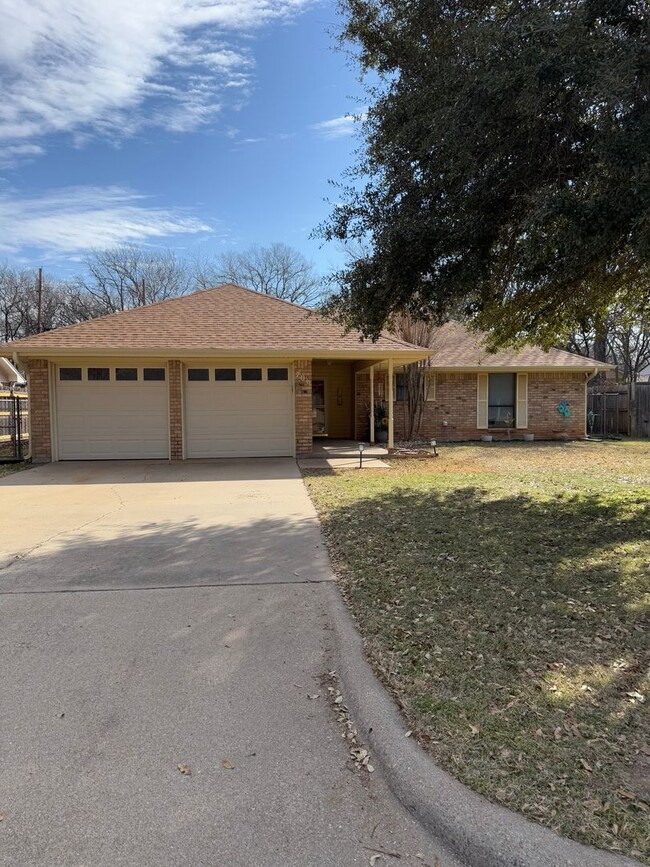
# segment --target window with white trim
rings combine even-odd
[[[87,381],[110,381],[110,368],[106,367],[89,367],[87,370]]]
[[[59,370],[59,380],[63,382],[74,381],[82,381],[82,367],[61,367]]]
[[[188,368],[187,374],[188,382],[208,382],[210,378],[209,372],[209,368]]]

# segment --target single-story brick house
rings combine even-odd
[[[550,437],[558,425],[557,404],[566,399],[572,410],[568,433],[577,437],[585,435],[585,383],[599,368],[593,361],[555,350],[545,353],[538,349],[488,356],[474,337],[456,323],[445,326],[432,349],[413,346],[385,333],[374,343],[342,330],[337,324],[296,305],[230,284],[40,334],[0,347],[28,371],[31,426],[31,456],[34,461],[136,458],[186,459],[216,457],[289,456],[311,452],[314,438],[372,439],[368,413],[382,401],[388,408],[389,445],[404,434],[402,371],[408,363],[432,357],[422,433],[445,439],[476,439],[497,423],[490,401],[494,398],[501,408],[509,401],[517,431]]]

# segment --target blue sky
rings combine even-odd
[[[334,32],[340,23],[334,0],[32,0],[28,3],[0,0],[0,73],[3,97],[0,103],[0,258],[34,268],[40,264],[61,275],[76,271],[88,249],[128,242],[173,248],[183,255],[210,254],[280,240],[302,251],[325,273],[340,261],[340,251],[308,237],[328,212],[329,179],[338,179],[350,163],[356,143],[348,114],[363,110],[362,89],[344,54],[335,50]]]

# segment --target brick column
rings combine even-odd
[[[169,414],[170,454],[170,460],[183,460],[183,412],[182,389],[182,366],[180,361],[171,359],[168,363]]]
[[[50,400],[49,365],[48,360],[40,359],[29,359],[26,363],[28,370],[30,449],[32,461],[39,463],[52,461]]]
[[[296,454],[308,454],[312,452],[313,425],[312,410],[312,363],[310,359],[306,361],[295,361],[294,366],[294,384],[296,439]]]

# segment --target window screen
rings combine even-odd
[[[515,422],[515,374],[505,373],[494,373],[489,375],[488,398],[488,427],[513,427]]]

